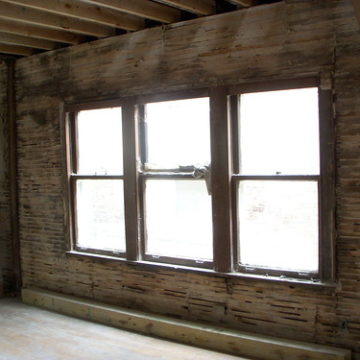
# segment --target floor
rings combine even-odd
[[[0,360],[106,360],[215,360],[246,360],[235,356],[228,355],[149,337],[78,319],[73,318],[23,304],[18,299],[0,299]]]

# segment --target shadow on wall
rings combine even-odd
[[[0,298],[4,297],[3,282],[3,276],[1,268],[0,269]]]

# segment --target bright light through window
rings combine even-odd
[[[241,265],[293,271],[317,272],[319,268],[319,232],[318,185],[320,169],[319,152],[319,123],[318,92],[317,88],[309,88],[245,94],[240,96],[239,144],[240,176],[238,186],[238,236]],[[275,179],[278,176],[295,175],[290,181],[283,178]],[[241,179],[241,175],[246,175],[248,179]]]
[[[299,89],[265,92],[245,94],[241,95],[240,104],[240,173],[251,175],[291,174],[302,175],[319,174],[319,153],[318,88],[308,88],[306,89]]]
[[[205,180],[197,180],[191,176],[193,172],[192,167],[204,167],[210,164],[210,130],[209,117],[210,111],[208,97],[146,104],[147,144],[147,169],[158,169],[158,178],[146,179],[145,196],[146,236],[146,253],[151,255],[172,257],[177,258],[211,260],[213,256],[212,231],[211,197],[208,193]],[[187,179],[181,179],[175,170],[181,167],[189,167],[186,169],[182,168],[182,172],[187,172]],[[161,177],[161,170],[165,171],[170,169],[171,177]]]
[[[180,166],[198,165],[208,165],[210,162],[210,137],[209,114],[209,98],[198,98],[192,99],[146,104],[146,111],[148,157],[147,161],[150,167],[154,168],[176,168]]]

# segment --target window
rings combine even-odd
[[[242,94],[239,98],[239,122],[237,163],[235,164],[236,174],[238,228],[239,264],[243,267],[254,267],[267,269],[316,273],[319,269],[319,239],[318,192],[320,177],[318,88],[306,88],[302,89],[283,90]]]
[[[95,250],[115,252],[121,254],[125,253],[125,231],[123,177],[122,115],[120,107],[91,110],[78,111],[71,121],[73,144],[71,162],[71,175],[70,180],[72,192],[73,216],[73,229],[76,240],[75,248],[85,250]]]
[[[192,259],[198,264],[212,261],[213,254],[212,243],[212,226],[211,197],[208,192],[205,177],[211,161],[210,156],[210,142],[209,97],[143,104],[144,113],[142,125],[143,136],[142,167],[142,177],[144,192],[143,198],[145,219],[144,224],[145,258],[174,262],[178,259]]]
[[[67,106],[68,179],[70,200],[71,246],[73,251],[115,256],[134,262],[162,263],[212,269],[224,273],[251,273],[261,275],[327,280],[333,279],[333,147],[331,101],[331,90],[323,90],[313,78],[298,81],[216,88],[192,91],[191,95],[181,93],[141,96],[83,105],[71,105]]]

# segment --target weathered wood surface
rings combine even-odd
[[[22,300],[27,304],[38,306],[54,311],[124,329],[171,340],[238,356],[264,360],[277,360],[281,359],[292,360],[302,360],[306,359],[317,360],[351,360],[351,351],[327,346],[276,338],[267,336],[231,330],[221,327],[181,320],[159,315],[150,314],[142,311],[131,310],[53,292],[45,291],[34,288],[24,288],[22,292]]]
[[[8,136],[7,100],[7,68],[4,62],[0,61],[0,298],[3,293],[7,293],[12,290],[13,284],[13,275],[12,252],[11,238],[10,203],[9,169]]]
[[[360,33],[351,0],[289,0],[275,5],[263,6],[159,28],[150,29],[19,60],[17,64],[19,185],[20,231],[22,250],[24,285],[38,287],[156,313],[219,324],[241,330],[343,347],[354,350],[354,359],[360,359],[360,167],[359,162],[360,118]],[[223,84],[236,84],[248,81],[310,76],[329,72],[334,79],[336,123],[337,209],[336,269],[338,284],[336,289],[317,288],[242,279],[228,279],[163,269],[147,270],[129,265],[100,261],[88,258],[66,257],[63,184],[65,166],[61,136],[60,103],[112,98],[121,95],[152,93]]]

